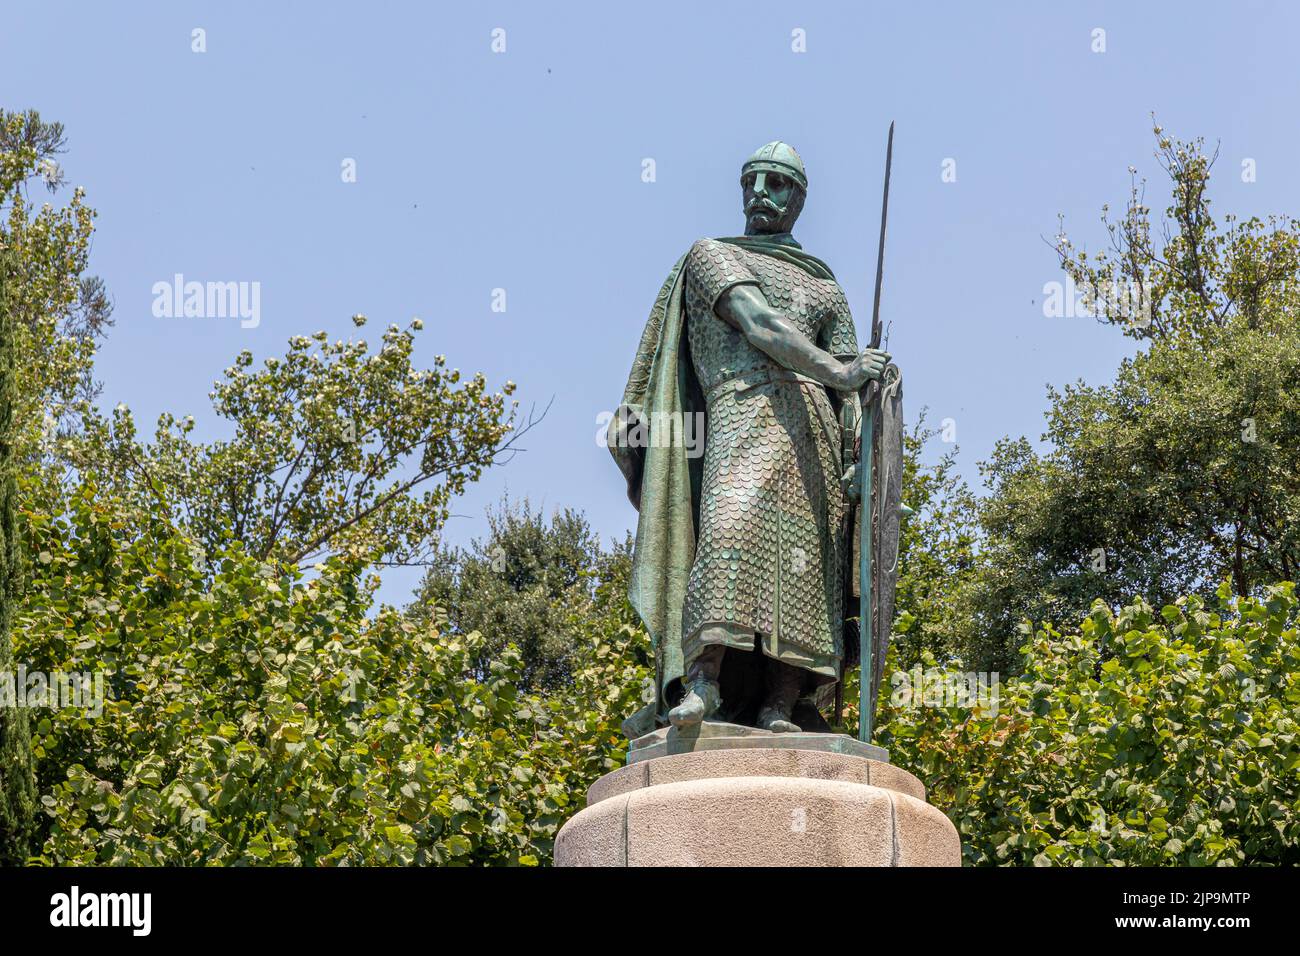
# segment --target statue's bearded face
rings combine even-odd
[[[746,221],[746,235],[759,235],[791,232],[802,209],[804,198],[803,189],[791,178],[776,172],[751,169],[742,176],[742,183]]]

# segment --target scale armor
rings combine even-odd
[[[791,263],[718,240],[700,240],[690,249],[685,262],[688,343],[695,370],[706,396],[708,418],[697,546],[683,609],[683,655],[688,662],[699,651],[702,630],[707,641],[752,650],[756,634],[764,654],[816,674],[820,680],[839,679],[844,654],[843,621],[846,504],[840,485],[842,454],[836,407],[825,386],[780,366],[712,310],[722,293],[738,284],[752,284],[807,337],[832,354],[849,359],[858,353],[855,330],[845,297],[837,282],[815,278]]]

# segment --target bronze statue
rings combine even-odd
[[[608,429],[607,443],[627,481],[629,497],[640,513],[629,596],[655,642],[656,688],[646,707],[624,724],[630,737],[670,724],[679,730],[717,719],[780,733],[829,730],[821,712],[858,656],[852,623],[859,617],[854,597],[853,499],[872,502],[865,558],[878,564],[866,577],[876,606],[886,590],[892,608],[893,568],[881,542],[881,515],[889,515],[896,557],[901,416],[897,407],[897,370],[878,346],[878,303],[872,347],[860,351],[848,304],[828,265],[803,250],[791,234],[809,188],[803,162],[791,146],[775,141],[759,148],[741,168],[746,234],[738,237],[699,240],[677,261],[659,293],[639,345],[622,403]],[[855,475],[860,428],[877,455],[864,475]],[[872,664],[888,639],[873,609]],[[884,479],[893,498],[877,507],[873,478]],[[703,453],[684,437],[703,423]],[[873,708],[878,665],[867,678]],[[873,414],[861,417],[863,395]]]

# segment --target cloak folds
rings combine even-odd
[[[684,256],[677,261],[659,291],[642,335],[622,401],[607,429],[607,446],[627,481],[628,497],[640,514],[628,597],[651,635],[656,667],[656,686],[643,709],[623,723],[629,737],[640,736],[667,722],[667,711],[676,703],[684,670],[681,626],[686,587],[695,555],[704,457],[690,454],[691,448],[702,449],[707,436],[706,403],[692,362],[685,332]],[[835,279],[828,266],[792,243],[767,237],[736,237],[718,240],[784,260],[820,279]],[[686,430],[703,421],[704,432]]]

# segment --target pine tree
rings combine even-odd
[[[16,680],[10,631],[19,575],[21,558],[16,530],[15,500],[16,496],[13,395],[15,366],[13,336],[14,330],[5,297],[8,265],[0,254],[0,680]],[[16,706],[0,706],[0,864],[21,864],[29,856],[36,813],[36,794],[28,719],[25,709]]]

